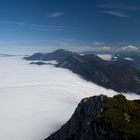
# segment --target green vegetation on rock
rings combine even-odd
[[[124,137],[124,140],[129,140],[131,139],[140,140],[140,104],[137,103],[133,101],[128,101],[123,95],[119,94],[120,95],[117,95],[112,98],[104,97],[105,99],[105,107],[104,118],[107,125],[111,125],[111,126],[113,129],[118,131],[121,132]]]

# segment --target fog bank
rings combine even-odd
[[[114,90],[108,90],[90,82],[85,81],[77,75],[66,69],[56,68],[51,65],[45,65],[41,66],[35,65],[30,65],[29,62],[24,60],[19,57],[0,57],[0,119],[0,140],[42,140],[48,136],[52,133],[67,121],[71,116],[80,100],[85,97],[97,95],[102,94],[110,96],[117,94]],[[127,99],[135,99],[140,98],[140,96],[133,94],[127,94]]]

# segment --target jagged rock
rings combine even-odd
[[[68,122],[64,125],[56,132],[44,140],[130,140],[134,139],[136,140],[140,140],[140,104],[137,103],[132,101],[127,101],[124,96],[120,95],[114,96],[113,98],[109,98],[105,96],[101,95],[83,99],[79,104],[74,113]]]

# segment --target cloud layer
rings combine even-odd
[[[138,48],[132,45],[128,45],[128,46],[121,47],[122,50],[127,51],[132,51],[130,50],[134,51],[137,51],[138,49]]]
[[[70,118],[76,107],[78,103],[82,98],[95,95],[104,94],[110,96],[117,94],[117,93],[111,90],[106,90],[106,89],[84,80],[79,77],[68,70],[54,67],[49,65],[39,66],[35,65],[31,65],[20,57],[0,57],[0,66],[1,64],[0,75],[1,78],[0,83],[0,133],[0,139],[3,140],[42,140],[53,132],[59,128]],[[127,98],[132,99],[136,98],[140,98],[140,96],[127,94]]]

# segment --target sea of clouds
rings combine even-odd
[[[85,97],[90,96],[96,95],[103,94],[110,96],[117,94],[114,90],[108,90],[90,82],[85,81],[77,75],[68,70],[60,68],[56,68],[51,65],[46,65],[40,66],[36,65],[32,65],[27,61],[18,56],[14,56],[12,57],[0,57],[0,140],[42,140],[61,127],[71,116],[80,100]],[[140,96],[133,94],[127,94],[127,99],[136,99],[140,98]]]

